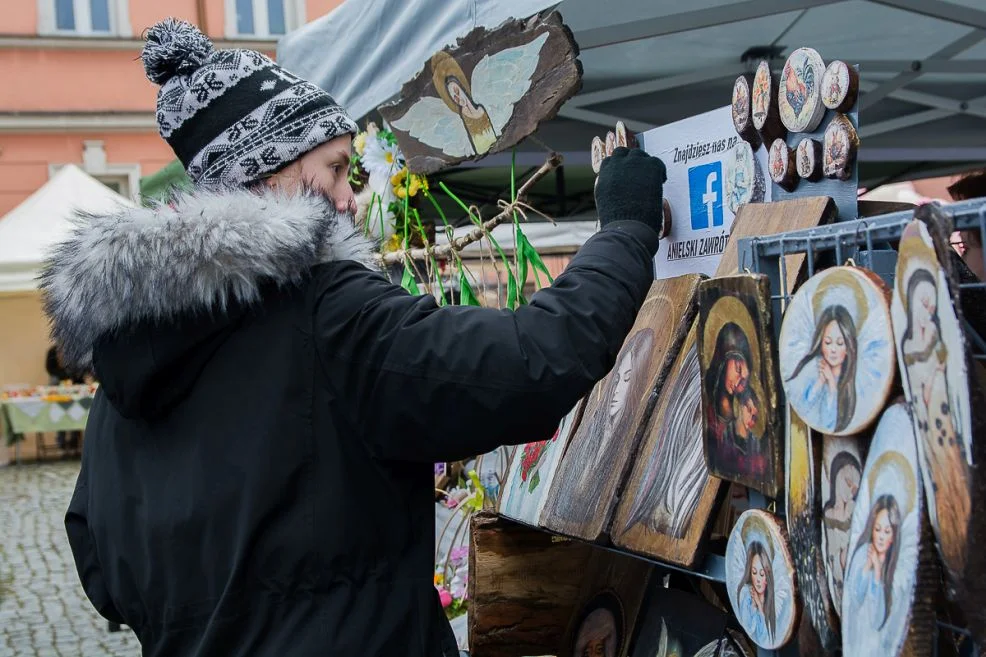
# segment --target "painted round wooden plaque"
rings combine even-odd
[[[825,107],[821,99],[821,83],[826,68],[819,53],[811,48],[799,48],[789,56],[782,71],[778,94],[780,114],[784,126],[791,132],[811,132],[817,128],[825,114]]]
[[[822,164],[822,152],[823,148],[822,144],[818,141],[809,137],[805,137],[800,142],[797,149],[797,166],[798,174],[801,178],[810,182],[818,182],[823,177]]]
[[[591,163],[593,172],[598,174],[600,170],[602,161],[606,156],[604,143],[600,137],[597,136],[593,138],[591,146]]]
[[[822,81],[822,100],[826,108],[842,113],[848,112],[855,104],[858,96],[859,82],[858,72],[844,61],[836,60],[830,63],[826,69]]]
[[[795,152],[791,149],[783,139],[778,138],[771,145],[768,160],[768,166],[772,181],[786,191],[791,192],[797,187],[799,179],[797,169]]]
[[[765,144],[771,144],[776,138],[786,138],[787,131],[780,117],[776,78],[772,75],[769,62],[765,60],[760,62],[754,77],[751,95],[751,107],[753,124]]]
[[[727,157],[725,178],[727,206],[735,214],[741,205],[752,202],[757,203],[763,201],[766,187],[764,174],[750,144],[745,141],[739,141],[732,150],[731,154]]]
[[[796,631],[800,615],[800,606],[793,562],[788,545],[786,532],[776,517],[762,510],[752,509],[743,513],[737,520],[728,540],[725,557],[725,570],[727,591],[733,611],[741,626],[753,642],[766,650],[778,649],[788,643]]]
[[[613,592],[605,591],[593,598],[582,610],[571,641],[573,648],[573,655],[580,656],[585,654],[598,655],[602,657],[618,657],[622,655],[626,640],[625,632],[627,623],[622,602]]]
[[[934,607],[931,599],[924,599],[926,582],[937,579],[938,574],[928,558],[933,557],[923,539],[923,495],[915,437],[906,405],[896,402],[885,411],[877,427],[863,473],[851,523],[848,563],[844,581],[842,624],[844,657],[862,657],[930,654]],[[916,645],[906,650],[910,636]],[[926,650],[914,649],[919,642]]]
[[[751,76],[741,74],[734,82],[731,105],[731,111],[734,128],[741,138],[751,144],[754,150],[758,149],[761,144],[761,138],[753,124],[751,113]]]
[[[605,141],[605,153],[606,157],[611,156],[615,150],[616,146],[616,137],[615,132],[611,131],[606,134]]]
[[[627,130],[625,123],[622,121],[617,121],[615,128],[615,133],[616,147],[636,148],[638,145],[635,136]]]
[[[943,561],[953,580],[977,576],[967,571],[970,519],[974,516],[970,493],[973,473],[973,427],[964,333],[952,301],[947,277],[939,262],[929,231],[923,222],[915,220],[906,227],[901,237],[892,306],[894,332],[906,399],[910,405],[922,461],[925,490],[928,496],[929,514]]]
[[[855,164],[859,145],[859,138],[851,121],[846,115],[840,114],[832,119],[825,131],[823,150],[823,172],[826,177],[841,180],[849,180],[852,176],[853,168]]]
[[[843,266],[823,270],[804,283],[792,299],[784,315],[778,346],[781,379],[788,402],[805,423],[814,429],[828,435],[847,435],[857,433],[873,423],[886,403],[896,372],[896,356],[893,343],[889,289],[876,274],[862,268]]]

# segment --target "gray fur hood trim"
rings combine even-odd
[[[325,198],[307,193],[291,195],[266,189],[262,191],[238,190],[213,191],[197,190],[176,196],[171,202],[140,208],[121,208],[118,212],[100,215],[79,214],[70,238],[50,250],[40,278],[45,307],[52,325],[52,337],[63,350],[67,365],[89,367],[93,345],[99,337],[139,321],[164,319],[185,313],[225,307],[230,301],[251,302],[258,299],[260,286],[265,280],[285,284],[300,282],[312,267],[323,262],[353,260],[375,268],[373,245],[354,228],[351,216],[338,213]]]

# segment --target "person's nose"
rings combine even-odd
[[[346,193],[339,196],[336,201],[336,210],[341,213],[349,212],[355,214],[356,212],[356,206],[355,197],[351,188],[347,185]]]

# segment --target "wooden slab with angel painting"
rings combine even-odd
[[[681,277],[654,281],[610,374],[597,384],[589,396],[582,420],[564,455],[548,494],[549,499],[542,515],[542,525],[560,533],[592,541],[600,540],[608,529],[617,500],[618,488],[623,483],[639,438],[656,402],[654,392],[660,390],[666,375],[665,361],[667,354],[677,352],[694,317],[695,295],[701,276],[686,275]]]
[[[720,479],[710,475],[705,461],[702,428],[701,376],[697,346],[697,322],[694,322],[680,352],[668,354],[667,365],[670,369],[655,411],[643,435],[632,473],[625,486],[611,531],[612,540],[616,545],[686,567],[692,567],[701,555],[703,541],[708,536],[709,520],[726,488]]]
[[[413,173],[427,174],[466,159],[474,159],[509,148],[534,132],[540,122],[554,117],[563,103],[581,88],[581,65],[577,59],[578,49],[571,32],[562,22],[557,11],[525,19],[508,21],[496,29],[477,28],[459,40],[455,46],[435,53],[419,74],[402,88],[400,101],[378,108],[390,125]]]

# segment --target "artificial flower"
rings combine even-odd
[[[420,190],[428,191],[428,186],[427,179],[423,176],[415,174],[409,174],[406,166],[392,176],[390,181],[393,188],[394,193],[398,199],[403,199],[408,196],[413,197],[417,195]]]
[[[382,249],[384,253],[390,253],[396,251],[400,249],[402,245],[402,240],[400,236],[395,233],[382,245]]]
[[[377,193],[382,195],[382,190],[377,188],[378,185],[390,187],[389,182],[392,176],[403,167],[398,146],[378,137],[367,138],[361,160],[362,165],[370,177],[370,183]],[[374,186],[374,178],[378,180]]]
[[[365,149],[367,138],[367,133],[361,132],[354,138],[353,143],[353,149],[359,156],[363,155]]]
[[[440,601],[443,609],[447,608],[451,605],[453,601],[453,597],[450,592],[442,588],[438,588]]]

